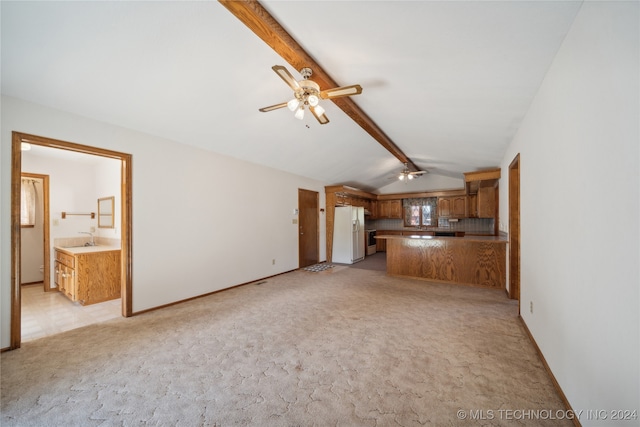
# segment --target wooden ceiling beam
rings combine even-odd
[[[257,0],[220,0],[218,1],[268,45],[297,71],[305,67],[311,68],[313,72],[312,80],[319,84],[322,90],[340,86],[329,75],[274,18]],[[331,100],[363,129],[402,163],[407,163],[410,170],[420,170],[367,114],[349,97],[342,97]]]

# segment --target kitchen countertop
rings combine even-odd
[[[474,235],[465,235],[464,237],[444,236],[432,236],[410,235],[389,235],[379,234],[375,236],[375,238],[386,239],[403,239],[426,240],[448,239],[452,239],[458,241],[476,241],[485,242],[508,243],[508,238],[504,236],[500,236]]]
[[[74,255],[89,253],[98,252],[103,252],[121,250],[121,248],[117,246],[101,245],[97,245],[95,246],[85,246],[71,247],[55,246],[54,249]]]
[[[457,230],[445,227],[436,227],[422,228],[418,229],[413,227],[408,228],[392,229],[379,229],[376,231],[383,233],[388,231],[395,232],[401,232],[405,233],[410,232],[454,232],[461,231],[468,234],[489,235],[493,235],[488,232],[484,233],[477,231],[478,232],[462,230]]]

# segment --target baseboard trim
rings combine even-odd
[[[38,284],[44,284],[42,280],[38,281],[32,282],[22,283],[21,282],[21,286],[26,286]]]
[[[526,323],[520,314],[518,317],[526,333],[534,347],[546,371],[551,379],[552,383],[564,405],[567,411],[571,411],[571,413],[575,414],[575,412],[571,406],[567,398],[555,377],[548,364],[542,352],[537,344]],[[582,426],[577,416],[574,416],[572,420],[575,427],[582,427]]]
[[[221,292],[226,291],[243,286],[254,284],[258,285],[264,283],[267,279],[289,273],[296,270],[290,270],[277,274],[258,279],[248,282],[243,283],[226,288],[214,291],[204,294],[185,299],[162,305],[139,311],[132,313],[132,317],[135,316],[154,311],[169,307],[186,302],[212,295]]]

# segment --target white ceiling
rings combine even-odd
[[[219,3],[195,1],[12,2],[2,0],[2,94],[12,96],[334,184],[348,184],[373,192],[390,183],[388,176],[403,169],[400,163],[330,101],[322,101],[331,123],[321,126],[309,115],[299,122],[286,108],[264,114],[258,108],[290,100],[291,90],[270,68],[277,64],[286,66],[297,79],[300,75]],[[262,3],[339,85],[361,84],[364,92],[353,99],[416,165],[432,174],[462,178],[460,173],[499,165],[582,2],[572,1],[266,1]],[[90,145],[90,141],[73,141]]]

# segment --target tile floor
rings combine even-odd
[[[21,323],[21,341],[24,342],[107,320],[121,316],[121,299],[112,300],[101,303],[84,306],[71,301],[57,291],[44,292],[42,283],[22,286],[21,291],[22,308]]]

